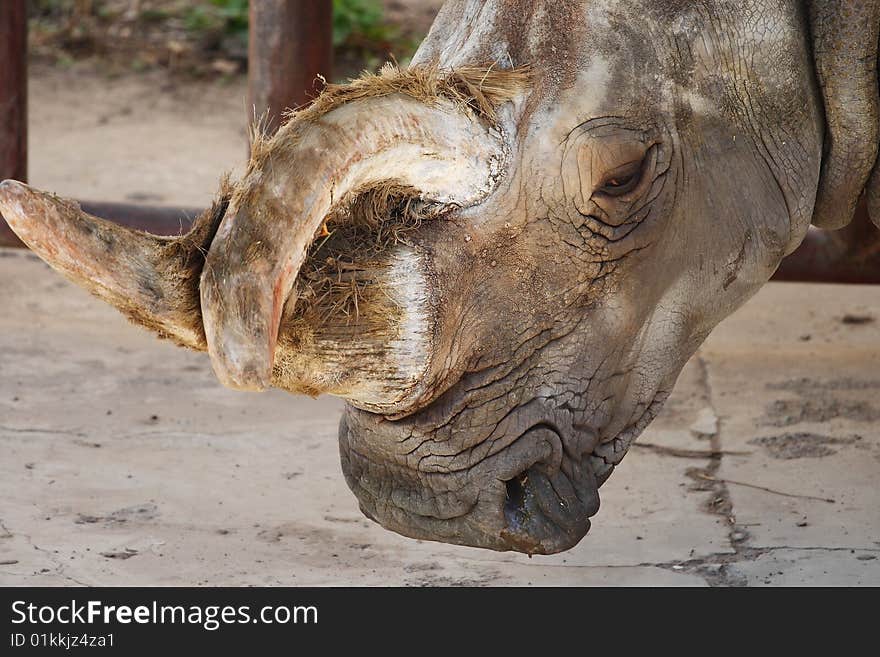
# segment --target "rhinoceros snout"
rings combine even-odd
[[[590,455],[564,449],[562,438],[551,428],[540,426],[526,432],[501,451],[476,463],[435,467],[425,458],[412,461],[394,458],[388,450],[389,438],[369,430],[375,419],[354,410],[343,419],[340,429],[340,447],[343,469],[347,482],[357,497],[364,515],[388,529],[413,538],[531,554],[553,554],[574,547],[590,530],[590,519],[599,509],[598,480],[590,465]],[[357,431],[351,431],[350,423],[356,425]]]
[[[513,479],[506,482],[506,495],[504,505],[504,514],[507,525],[500,535],[512,549],[532,554],[548,554],[566,550],[577,544],[588,532],[591,525],[589,520],[599,509],[598,487],[595,476],[589,468],[579,464],[579,478],[572,478],[561,470],[549,472],[539,465],[531,467]]]

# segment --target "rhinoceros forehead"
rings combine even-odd
[[[454,67],[475,61],[496,62],[504,66],[528,64],[543,69],[549,68],[575,70],[583,55],[587,24],[585,14],[591,3],[580,0],[450,0],[443,7],[431,31],[414,58],[414,63],[438,62],[443,66]],[[621,0],[598,0],[604,3],[615,3]]]
[[[442,9],[430,33],[412,60],[414,65],[438,65],[443,68],[455,68],[467,65],[495,63],[504,68],[527,65],[535,70],[533,94],[551,103],[567,91],[589,84],[592,93],[601,92],[602,85],[616,77],[632,83],[634,69],[641,76],[648,73],[655,74],[658,67],[650,64],[658,59],[651,35],[658,30],[651,27],[666,19],[666,14],[658,15],[636,11],[650,2],[631,0],[450,0]],[[644,95],[644,85],[627,84],[638,87]]]
[[[465,65],[496,63],[505,67],[529,65],[537,69],[536,82],[550,97],[581,82],[584,70],[595,67],[593,59],[602,58],[616,69],[617,82],[641,83],[646,75],[673,75],[681,66],[680,58],[705,60],[712,65],[746,56],[759,42],[766,50],[770,40],[788,38],[791,32],[785,25],[798,19],[784,1],[746,0],[735,3],[696,3],[691,0],[448,0],[413,60],[414,64],[438,64],[442,67],[453,68]],[[719,38],[720,33],[737,34],[737,39]],[[712,52],[732,48],[735,52],[726,53]]]

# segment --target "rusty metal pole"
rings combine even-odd
[[[301,106],[317,96],[323,86],[318,81],[319,74],[330,80],[332,69],[332,0],[250,0],[249,71],[249,122],[264,116],[263,132],[273,134],[279,126],[284,110]]]
[[[836,231],[824,231],[811,228],[805,240],[795,252],[783,260],[773,280],[801,282],[872,284],[880,284],[880,230],[871,222],[864,199],[858,205],[854,219],[848,226]]]
[[[25,181],[27,173],[27,28],[25,0],[1,0],[0,5],[0,181],[9,178]],[[0,245],[18,246],[20,242],[0,217]]]

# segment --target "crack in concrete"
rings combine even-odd
[[[699,383],[703,399],[717,420],[717,430],[708,436],[711,449],[706,458],[708,465],[704,468],[690,468],[686,474],[696,482],[693,490],[711,492],[713,497],[704,509],[709,513],[723,518],[728,527],[727,536],[732,552],[716,553],[676,562],[654,563],[643,563],[638,565],[657,567],[700,576],[712,587],[748,586],[748,578],[735,567],[740,563],[754,561],[770,553],[781,551],[801,551],[860,552],[879,553],[880,548],[810,546],[806,547],[784,546],[763,547],[750,545],[751,535],[746,526],[738,524],[729,489],[725,480],[718,476],[725,454],[722,448],[723,419],[716,410],[710,378],[709,362],[699,353],[695,358],[699,369]]]
[[[519,565],[528,567],[533,566],[540,568],[589,569],[624,569],[650,567],[672,570],[678,573],[696,574],[711,584],[706,575],[718,580],[716,572],[727,565],[748,561],[753,561],[767,554],[782,551],[818,551],[880,554],[880,547],[848,546],[835,547],[825,546],[786,546],[742,546],[735,552],[720,552],[678,561],[628,563],[622,564],[570,564],[566,563],[546,564],[532,564],[501,560],[469,560],[473,567],[478,568],[485,563],[501,566]]]
[[[834,547],[812,546],[805,547],[791,546],[783,546],[763,547],[734,545],[735,553],[716,553],[679,562],[647,563],[637,564],[644,567],[656,567],[681,573],[694,574],[701,577],[711,586],[748,586],[747,578],[735,569],[736,565],[743,562],[754,561],[768,554],[781,551],[811,551],[880,553],[880,548],[856,547]]]
[[[4,523],[1,519],[0,522],[0,529],[4,533],[0,534],[0,538],[12,538],[13,534]]]
[[[12,532],[4,522],[0,519],[0,528],[5,534],[4,538],[10,538],[16,535],[23,537],[27,543],[35,550],[44,554],[55,567],[54,569],[50,569],[46,572],[27,574],[21,573],[16,575],[27,577],[39,577],[48,574],[54,574],[64,579],[77,585],[85,587],[89,586],[88,584],[79,580],[65,572],[66,566],[56,558],[52,552],[35,544],[31,536],[22,532]]]
[[[816,546],[772,546],[774,547],[755,548],[767,551],[787,550],[796,551],[848,551],[852,553],[857,552],[873,552],[880,553],[880,548],[864,547],[857,547],[846,546],[838,547]]]
[[[746,577],[729,566],[741,561],[753,560],[766,553],[765,548],[755,548],[747,545],[750,535],[746,528],[737,524],[731,496],[726,482],[717,477],[724,456],[721,439],[723,420],[716,409],[707,360],[698,352],[695,358],[699,373],[698,382],[703,400],[716,418],[716,431],[708,436],[711,454],[707,456],[707,466],[702,469],[692,468],[687,471],[688,476],[698,482],[696,490],[712,492],[712,498],[705,507],[705,512],[723,518],[728,528],[727,537],[733,553],[720,553],[676,563],[652,564],[658,567],[696,574],[704,579],[711,586],[744,586],[748,584]],[[698,473],[708,476],[708,480],[694,475]]]
[[[746,525],[738,524],[727,482],[717,475],[720,470],[725,453],[722,448],[723,419],[716,410],[710,378],[710,364],[699,352],[695,359],[699,369],[698,384],[702,392],[703,399],[716,418],[716,432],[707,435],[711,448],[707,457],[708,465],[704,468],[691,468],[685,474],[696,482],[692,490],[709,492],[714,495],[705,508],[706,512],[723,518],[728,527],[727,536],[732,552],[715,553],[678,562],[644,563],[638,565],[657,567],[700,576],[712,587],[745,586],[749,584],[747,576],[735,568],[738,563],[752,562],[770,553],[782,551],[811,551],[880,553],[880,548],[871,547],[777,546],[754,546],[749,544],[752,539]]]
[[[87,437],[87,434],[80,432],[69,430],[62,430],[38,428],[23,428],[0,425],[0,431],[15,434],[32,434],[55,435],[60,435],[76,437],[80,438]]]

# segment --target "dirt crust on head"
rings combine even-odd
[[[260,167],[268,155],[278,149],[282,149],[298,139],[298,128],[317,119],[345,104],[363,99],[401,94],[430,105],[440,100],[447,100],[470,110],[491,123],[497,120],[497,108],[514,98],[530,81],[530,67],[503,69],[490,65],[483,67],[464,67],[446,71],[436,67],[415,67],[401,70],[396,64],[388,63],[377,73],[366,72],[360,77],[342,85],[331,84],[310,104],[303,108],[291,110],[286,114],[285,122],[274,136],[266,138],[261,128],[261,122],[257,121],[251,131],[252,149],[248,172]]]
[[[365,287],[374,277],[377,256],[429,219],[434,219],[454,209],[423,201],[418,190],[390,180],[380,185],[356,190],[339,200],[316,234],[297,284],[298,307],[297,316],[309,315],[310,322],[340,311],[346,316],[358,314],[358,301]],[[345,85],[328,85],[319,97],[305,108],[288,111],[284,124],[274,136],[265,136],[259,120],[251,128],[251,157],[243,180],[266,165],[269,157],[292,147],[309,124],[345,104],[365,99],[401,94],[430,105],[442,100],[449,101],[493,125],[497,121],[497,108],[510,100],[530,82],[529,67],[502,69],[491,65],[444,70],[434,67],[418,67],[403,69],[389,62],[377,73],[368,72]],[[249,192],[245,184],[233,185],[230,204],[238,206]]]

